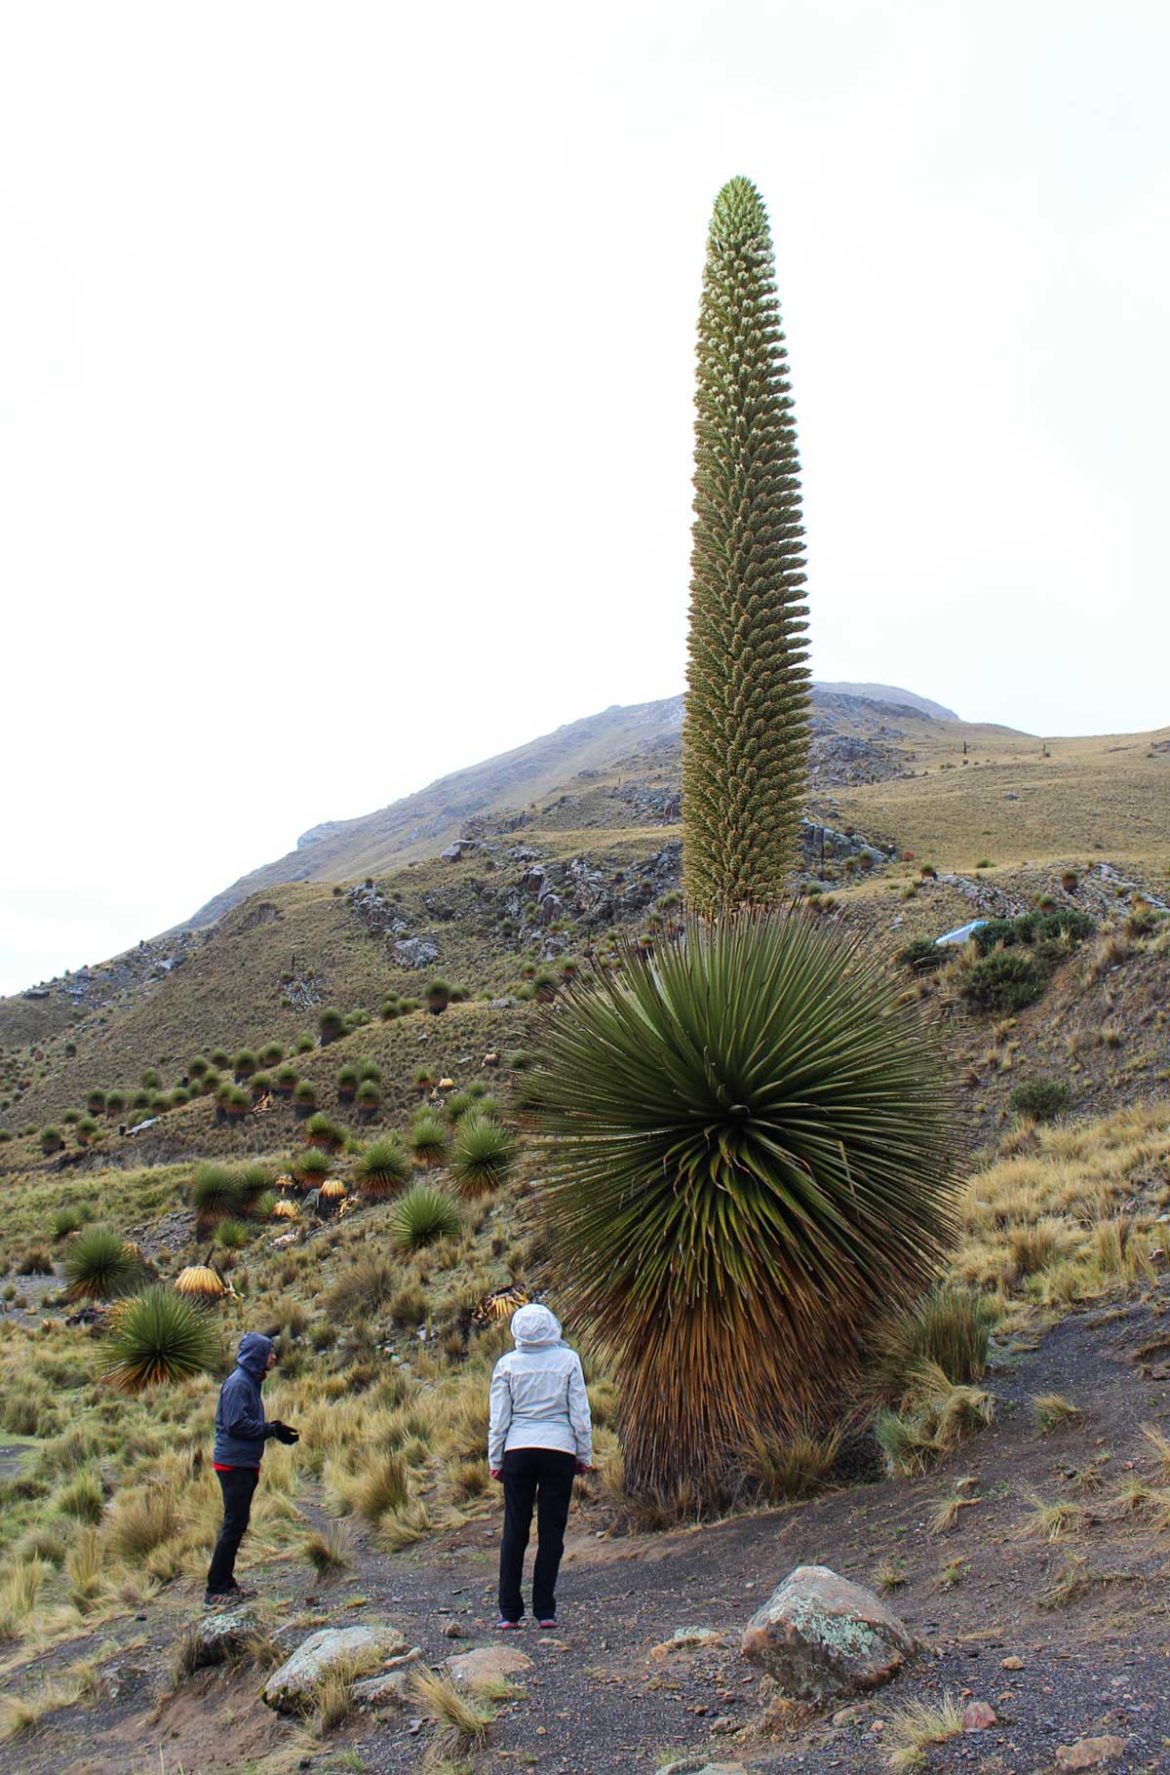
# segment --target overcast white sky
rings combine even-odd
[[[447,5],[0,0],[0,575],[3,621],[0,991],[109,954],[173,923],[319,820],[355,815],[578,716],[682,689],[688,576],[693,335],[709,206],[726,177],[747,173],[770,205],[804,455],[814,666],[819,677],[900,683],[975,717],[1048,733],[1140,730],[1170,722],[1165,415],[1170,409],[1170,23],[1162,0],[804,0],[449,1]]]

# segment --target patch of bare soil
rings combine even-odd
[[[671,1751],[772,1771],[885,1770],[897,1711],[908,1701],[979,1700],[993,1708],[995,1724],[929,1748],[920,1767],[998,1775],[1045,1775],[1058,1769],[1057,1747],[1109,1735],[1125,1746],[1106,1766],[1114,1775],[1170,1770],[1170,1593],[1165,1582],[1169,1530],[1132,1482],[1170,1483],[1142,1426],[1170,1431],[1170,1337],[1164,1292],[1151,1303],[1069,1317],[1030,1348],[1002,1353],[988,1383],[996,1399],[996,1422],[928,1476],[847,1489],[811,1503],[655,1537],[598,1538],[599,1519],[582,1512],[565,1558],[556,1635],[527,1628],[507,1641],[533,1659],[520,1694],[500,1704],[487,1746],[473,1761],[477,1775],[527,1768],[565,1775],[598,1775],[654,1765]],[[364,1768],[385,1775],[419,1769],[431,1728],[400,1711],[358,1719],[318,1744],[263,1708],[256,1669],[196,1677],[160,1706],[173,1643],[199,1600],[192,1586],[175,1586],[109,1648],[74,1644],[31,1661],[18,1680],[31,1686],[77,1656],[108,1652],[115,1683],[96,1704],[51,1716],[38,1731],[0,1746],[2,1775],[136,1775],[140,1772]],[[796,1564],[823,1563],[867,1585],[894,1584],[888,1599],[930,1649],[895,1684],[836,1713],[786,1725],[760,1678],[738,1656],[739,1633],[753,1611]],[[390,1559],[356,1537],[357,1564],[338,1585],[320,1588],[306,1568],[286,1563],[251,1568],[281,1623],[309,1627],[379,1616],[398,1622],[431,1662],[492,1640],[497,1514]],[[1048,1435],[1037,1431],[1031,1400],[1059,1393],[1080,1413]],[[721,1638],[697,1650],[655,1653],[678,1627],[713,1628]],[[1058,1502],[1077,1507],[1057,1521],[1037,1509]],[[938,1507],[959,1499],[944,1527]]]

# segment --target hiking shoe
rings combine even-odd
[[[497,1630],[505,1631],[514,1630],[519,1630],[520,1626],[519,1621],[514,1621],[502,1617],[496,1620],[495,1626]]]
[[[541,1630],[551,1630],[556,1628],[557,1624],[555,1618],[545,1618],[538,1621],[538,1625]]]
[[[254,1599],[258,1593],[256,1589],[233,1584],[227,1595],[233,1601],[239,1602],[245,1600]]]

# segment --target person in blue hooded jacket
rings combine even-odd
[[[281,1422],[266,1420],[261,1391],[263,1380],[277,1359],[273,1340],[252,1331],[241,1338],[235,1369],[221,1387],[216,1413],[213,1464],[223,1493],[224,1519],[208,1572],[205,1601],[208,1606],[256,1594],[235,1583],[234,1560],[249,1523],[252,1500],[257,1485],[265,1441],[274,1437],[286,1445],[298,1442],[298,1432]]]

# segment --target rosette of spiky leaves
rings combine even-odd
[[[409,1148],[419,1163],[429,1166],[436,1166],[443,1163],[447,1155],[449,1142],[447,1130],[434,1112],[422,1109],[415,1117],[412,1123],[408,1139]]]
[[[667,1499],[686,1489],[709,1503],[719,1499],[751,1430],[785,1430],[831,1410],[874,1318],[925,1289],[951,1233],[950,1102],[912,1000],[881,961],[794,913],[774,910],[696,920],[648,957],[628,950],[618,968],[571,990],[571,1006],[547,1024],[541,1065],[529,1077],[531,1100],[550,1150],[541,1208],[558,1267],[558,1306],[574,1324],[597,1335],[616,1361],[622,1385],[621,1430],[630,1489]]]
[[[394,1203],[389,1216],[389,1227],[393,1243],[404,1252],[416,1250],[458,1233],[462,1224],[458,1206],[446,1190],[429,1184],[416,1183]]]
[[[395,1132],[369,1144],[355,1165],[353,1175],[356,1186],[368,1200],[384,1200],[401,1192],[411,1180],[412,1168],[410,1157],[402,1140]]]
[[[774,903],[795,858],[807,768],[809,675],[806,659],[805,565],[796,434],[767,214],[759,193],[747,178],[735,178],[718,194],[709,231],[698,333],[689,657],[683,738],[684,884],[690,909],[711,912],[724,905]]]
[[[133,1394],[160,1383],[174,1384],[202,1372],[214,1372],[221,1366],[221,1343],[207,1312],[164,1286],[149,1287],[123,1306],[107,1343],[113,1361],[102,1377],[119,1391]]]
[[[77,1232],[70,1241],[63,1259],[68,1299],[115,1300],[130,1294],[145,1280],[140,1252],[126,1243],[118,1233],[106,1227],[94,1226]]]
[[[205,1232],[215,1227],[220,1221],[237,1218],[247,1212],[249,1192],[245,1186],[242,1174],[236,1169],[212,1162],[208,1162],[197,1167],[192,1187],[192,1204],[196,1212],[200,1231]]]
[[[451,1164],[451,1171],[462,1194],[469,1196],[487,1193],[500,1187],[506,1179],[513,1162],[515,1147],[510,1132],[489,1116],[472,1112],[464,1115],[458,1122]]]

